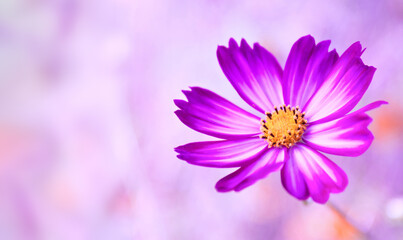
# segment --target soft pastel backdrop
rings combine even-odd
[[[403,2],[398,0],[342,0],[338,1],[308,0],[304,1],[212,0],[133,0],[44,0],[20,1],[2,0],[0,4],[0,239],[152,239],[363,239],[403,239],[403,60]],[[215,55],[217,45],[226,45],[231,36],[239,41],[244,37],[249,43],[258,42],[274,54],[283,66],[292,45],[300,36],[312,34],[317,41],[332,39],[331,47],[340,53],[358,39],[367,49],[363,56],[364,63],[378,68],[370,87],[358,106],[377,100],[387,100],[390,104],[370,113],[374,120],[370,127],[376,137],[371,148],[359,158],[332,157],[348,174],[350,182],[345,192],[330,197],[331,205],[305,204],[288,195],[282,188],[278,172],[239,193],[216,193],[214,183],[231,169],[212,169],[189,165],[176,158],[173,147],[189,142],[212,139],[187,128],[174,115],[173,98],[183,98],[181,91],[189,86],[201,86],[212,90],[247,109],[221,71]],[[337,208],[346,215],[339,215]]]

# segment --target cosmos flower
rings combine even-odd
[[[217,50],[218,61],[225,75],[242,99],[261,114],[257,116],[240,108],[217,94],[199,87],[191,87],[190,91],[183,91],[188,101],[173,100],[179,109],[175,113],[184,124],[195,130],[223,140],[188,143],[175,149],[179,153],[178,158],[192,164],[209,167],[226,168],[239,168],[217,182],[216,189],[221,192],[240,191],[275,171],[280,170],[283,187],[293,196],[302,201],[310,197],[316,202],[325,203],[329,198],[329,194],[342,192],[348,184],[348,179],[344,171],[321,152],[330,154],[353,157],[363,154],[369,147],[374,137],[368,129],[371,119],[366,112],[387,103],[383,101],[374,102],[358,110],[351,112],[368,88],[376,68],[363,64],[360,57],[363,51],[359,42],[354,43],[339,57],[335,50],[328,51],[330,41],[323,41],[316,44],[314,39],[310,35],[301,38],[293,45],[283,70],[273,55],[257,43],[251,48],[244,39],[239,46],[234,39],[230,39],[228,48],[220,45]]]

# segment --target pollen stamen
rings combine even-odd
[[[301,113],[298,106],[292,108],[288,105],[282,105],[278,107],[274,107],[274,112],[266,112],[266,119],[261,119],[261,130],[263,134],[259,137],[268,142],[268,147],[279,147],[284,146],[288,148],[292,146],[296,143],[301,140],[302,135],[306,129],[307,125],[307,120],[303,118],[305,117],[305,112]]]

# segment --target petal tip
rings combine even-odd
[[[243,48],[251,49],[250,46],[244,38],[242,38],[240,43],[240,47]]]
[[[296,41],[296,43],[299,42],[307,43],[311,43],[315,44],[315,40],[312,35],[308,34],[309,35],[306,35],[300,38]]]
[[[329,193],[325,193],[325,194],[319,197],[312,197],[312,200],[317,203],[319,204],[323,204],[322,205],[327,203],[330,197],[330,194]]]
[[[229,48],[238,48],[238,44],[234,38],[230,38],[229,41],[228,46],[229,44]]]
[[[177,157],[179,159],[187,162],[188,163],[189,163],[187,159],[181,154],[178,154]]]
[[[203,88],[196,86],[190,86],[188,87],[192,90],[190,91],[196,91],[194,92],[198,91],[202,91],[203,89]]]
[[[355,56],[356,54],[358,58],[359,57],[361,56],[363,51],[362,50],[362,46],[360,42],[361,41],[358,41],[354,43],[344,52],[346,53],[350,53],[350,51],[354,53]]]
[[[174,151],[178,152],[179,153],[180,153],[183,147],[184,146],[178,146],[174,148]]]
[[[180,110],[176,110],[174,113],[183,123],[184,118],[183,120],[185,112],[183,110],[179,109]]]
[[[187,98],[191,92],[190,90],[182,90],[182,92]]]
[[[219,192],[228,192],[232,190],[233,189],[230,189],[224,184],[220,181],[218,181],[215,186],[216,191]]]
[[[219,58],[226,53],[227,49],[225,46],[219,45],[217,48],[216,54]]]
[[[179,99],[174,99],[174,101],[173,101],[176,106],[180,109],[184,109],[187,103],[186,101]]]

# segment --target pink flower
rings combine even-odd
[[[323,41],[315,45],[315,40],[309,35],[299,39],[293,46],[283,70],[273,55],[257,43],[252,48],[242,39],[240,46],[231,38],[228,47],[218,46],[217,55],[221,67],[226,76],[243,100],[260,112],[262,116],[257,116],[242,109],[211,91],[198,87],[191,87],[191,91],[183,91],[188,100],[173,100],[179,109],[175,113],[184,124],[197,131],[223,140],[190,143],[176,148],[179,158],[192,164],[219,168],[238,167],[239,169],[217,182],[216,189],[221,192],[242,190],[275,171],[280,170],[283,187],[292,195],[302,201],[310,197],[316,202],[325,203],[329,198],[329,194],[342,192],[348,184],[348,179],[344,171],[320,152],[344,156],[359,156],[368,149],[373,139],[373,135],[367,128],[372,120],[365,112],[387,103],[383,101],[374,102],[354,112],[350,112],[357,104],[367,89],[375,72],[375,68],[363,64],[360,57],[363,51],[359,42],[353,44],[339,57],[335,50],[328,52],[330,41]]]

